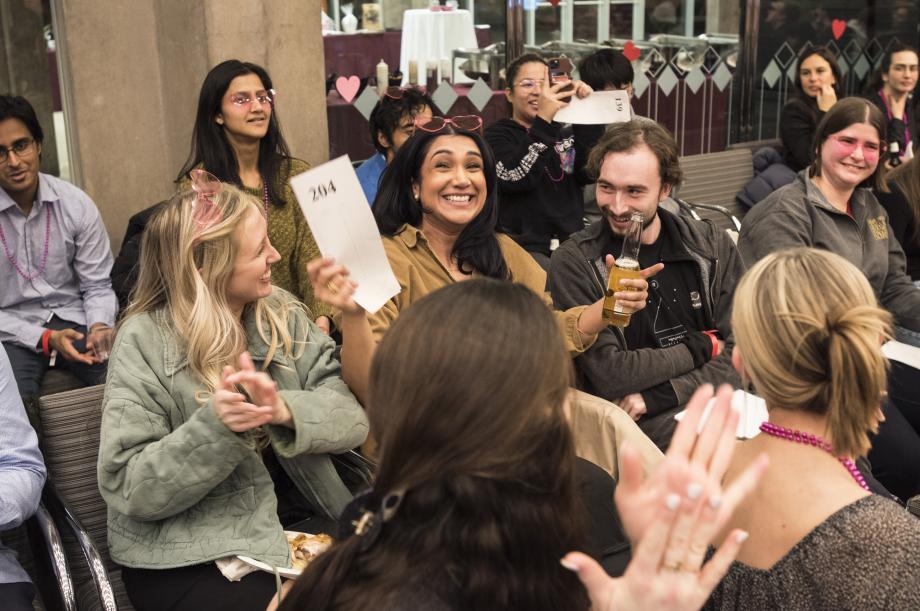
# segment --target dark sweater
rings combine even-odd
[[[918,144],[917,129],[917,122],[914,110],[911,106],[911,100],[908,100],[905,106],[905,113],[907,117],[906,125],[901,118],[888,117],[888,109],[879,92],[873,92],[865,97],[880,109],[885,116],[887,123],[887,133],[884,139],[889,143],[897,141],[899,145],[901,158],[906,154],[907,146],[905,140],[905,125],[908,130],[912,148],[916,148]]]
[[[876,198],[888,213],[889,223],[896,238],[905,252],[907,263],[907,272],[914,281],[920,280],[920,227],[918,227],[918,221],[906,197],[897,185],[889,182],[890,193],[876,192]]]
[[[528,251],[550,255],[550,240],[556,238],[562,241],[583,227],[583,205],[582,186],[590,181],[583,171],[589,147],[576,146],[576,137],[588,132],[595,139],[604,129],[579,130],[578,134],[568,134],[560,125],[548,123],[538,117],[529,130],[512,119],[503,119],[490,126],[485,132],[485,138],[491,147],[496,158],[499,183],[499,227]],[[568,169],[563,164],[562,157],[569,157]]]
[[[800,93],[794,93],[783,107],[780,119],[780,133],[785,155],[785,163],[798,172],[810,165],[814,158],[812,146],[817,126],[825,113],[819,110],[815,99]]]

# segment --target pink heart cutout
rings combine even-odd
[[[623,50],[623,54],[630,62],[634,61],[639,58],[640,54],[640,50],[636,47],[632,41],[628,41],[624,46]]]
[[[834,19],[832,22],[832,32],[835,40],[839,40],[842,36],[846,29],[846,22],[840,19]]]
[[[335,88],[345,101],[350,103],[356,95],[360,86],[360,78],[354,75],[349,77],[339,76],[335,82]]]

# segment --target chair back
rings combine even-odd
[[[132,610],[121,580],[120,569],[112,563],[108,553],[107,536],[107,509],[99,491],[96,467],[99,447],[102,410],[103,384],[40,397],[39,404],[44,431],[43,450],[49,476],[61,498],[83,527],[102,558],[109,575],[118,610]],[[100,601],[93,575],[84,556],[84,550],[78,538],[68,533],[64,535],[66,554],[72,567],[80,609],[111,609],[111,601]]]

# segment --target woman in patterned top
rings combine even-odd
[[[308,306],[318,326],[328,334],[331,326],[331,309],[325,304],[316,300],[306,273],[306,263],[321,255],[290,187],[289,178],[308,169],[307,163],[290,156],[274,106],[276,94],[270,77],[263,67],[238,60],[227,60],[214,67],[205,78],[200,93],[190,155],[176,180],[182,190],[189,187],[188,174],[193,168],[202,167],[223,182],[233,184],[262,200],[268,219],[269,238],[282,257],[273,269],[273,283],[297,296]]]

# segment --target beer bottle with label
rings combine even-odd
[[[621,253],[614,266],[610,271],[607,288],[603,305],[603,318],[608,324],[620,327],[628,326],[632,312],[614,298],[614,292],[636,290],[620,286],[619,282],[623,279],[636,279],[641,278],[639,259],[640,240],[643,224],[643,215],[638,212],[633,212],[630,218],[630,224],[625,236]]]

